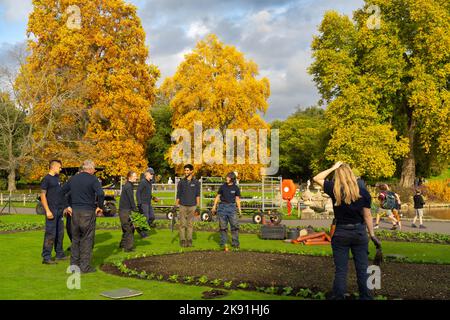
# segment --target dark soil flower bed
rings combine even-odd
[[[137,273],[150,274],[155,275],[155,279],[183,283],[187,283],[186,279],[192,284],[199,284],[219,287],[224,288],[257,290],[277,294],[294,294],[302,292],[301,288],[307,288],[314,292],[329,292],[332,286],[334,275],[333,261],[331,257],[319,257],[291,254],[251,252],[243,252],[201,251],[152,256],[124,261],[123,265],[129,270],[135,270],[134,275],[138,277]],[[450,299],[450,265],[417,264],[386,262],[381,267],[382,276],[381,281],[381,288],[373,293],[391,298],[410,299]],[[353,261],[349,260],[348,292],[357,292],[356,279]],[[101,268],[106,272],[117,275],[124,275],[116,266],[106,265]]]

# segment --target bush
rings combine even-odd
[[[450,178],[445,180],[431,181],[426,183],[425,188],[427,197],[431,200],[436,200],[446,202],[450,202]]]

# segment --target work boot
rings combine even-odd
[[[89,273],[93,273],[97,271],[96,268],[95,268],[91,266],[89,268],[83,271],[80,272],[84,274]]]
[[[63,256],[59,257],[56,257],[55,260],[58,261],[68,260],[68,256]]]
[[[44,260],[43,259],[42,264],[52,265],[57,264],[57,262],[50,259],[48,260]]]
[[[420,224],[419,229],[425,229],[427,228],[423,225],[421,225]]]
[[[413,228],[417,228],[417,225],[413,223],[411,226]]]
[[[180,246],[183,247],[187,247],[187,243],[186,240],[181,240],[180,242]]]
[[[187,240],[186,243],[186,247],[192,247],[193,245],[192,240]]]

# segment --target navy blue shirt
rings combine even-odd
[[[71,204],[74,209],[89,210],[95,209],[97,207],[103,208],[104,200],[104,192],[100,183],[96,177],[86,172],[81,172],[70,178],[66,184],[62,188],[63,195],[67,195],[70,191],[70,200]]]
[[[59,175],[53,175],[48,174],[42,179],[40,187],[41,189],[46,191],[46,197],[48,204],[49,208],[53,208],[60,209],[64,206],[64,200],[62,192],[62,188],[59,179]]]
[[[143,178],[140,182],[137,189],[136,196],[138,205],[145,204],[151,204],[152,196],[152,182],[147,180],[148,179]]]
[[[364,223],[363,212],[363,208],[371,209],[371,197],[369,192],[364,188],[359,187],[361,199],[360,198],[349,205],[347,205],[342,198],[340,206],[335,206],[336,201],[333,190],[334,186],[334,181],[324,180],[324,192],[332,198],[333,204],[333,209],[337,224],[349,224]]]
[[[128,210],[138,211],[136,207],[136,202],[135,204],[133,189],[133,185],[131,182],[127,181],[123,187],[122,190],[119,203],[119,211],[130,211]]]
[[[194,178],[190,180],[183,178],[178,182],[177,189],[177,198],[180,202],[180,205],[187,206],[196,206],[197,204],[196,198],[200,196],[200,184],[198,180]]]
[[[225,182],[220,188],[218,192],[219,193],[221,202],[230,203],[235,203],[236,201],[236,197],[240,197],[241,195],[239,187],[235,184],[229,185]]]

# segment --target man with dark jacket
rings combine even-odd
[[[94,162],[86,159],[83,163],[80,173],[70,178],[62,189],[64,196],[70,192],[72,206],[67,209],[68,214],[72,215],[71,228],[72,235],[71,260],[71,265],[75,265],[79,267],[82,273],[96,272],[96,269],[90,265],[95,235],[95,231],[96,215],[101,215],[103,211],[104,196],[104,192],[99,181],[93,174],[96,172]]]
[[[134,251],[133,247],[134,243],[134,227],[131,220],[130,215],[132,211],[138,211],[135,203],[133,189],[133,183],[135,183],[137,179],[137,174],[133,171],[129,171],[127,175],[127,182],[123,185],[120,197],[119,206],[119,216],[121,223],[123,233],[120,245],[120,248],[123,248],[125,252]]]
[[[63,260],[67,259],[64,253],[63,247],[64,229],[63,211],[64,207],[64,198],[62,195],[62,190],[59,178],[59,174],[61,170],[61,160],[51,160],[49,166],[49,172],[43,179],[41,183],[41,201],[46,213],[45,235],[42,254],[43,260],[42,264],[53,264],[57,263],[52,260],[52,252],[54,246],[56,253],[56,260]]]
[[[143,178],[140,182],[137,189],[136,195],[138,206],[140,213],[145,216],[149,225],[152,226],[155,219],[154,211],[151,205],[152,198],[152,188],[153,188],[152,184],[154,180],[154,171],[152,168],[148,168],[144,173]],[[146,238],[148,236],[145,232],[138,230],[142,238]],[[156,198],[153,199],[156,200]]]

